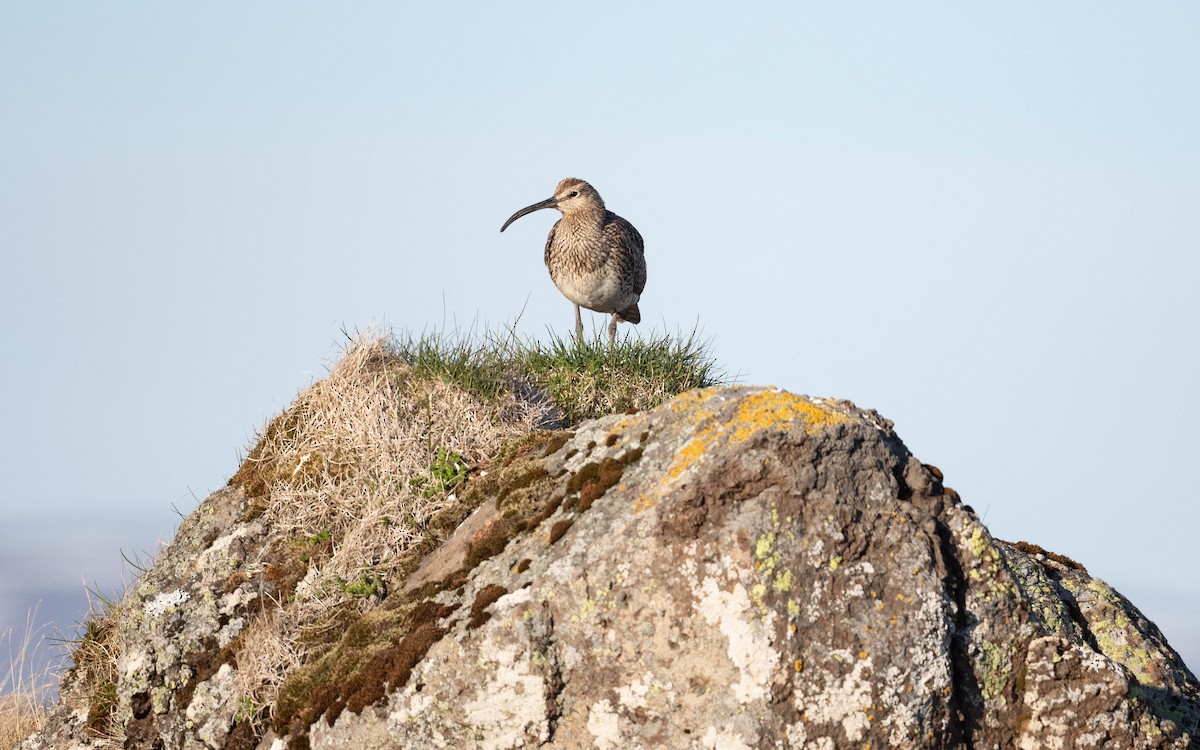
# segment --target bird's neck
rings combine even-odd
[[[598,226],[603,223],[606,212],[603,207],[595,208],[579,209],[564,214],[564,221],[572,225],[581,227],[588,226]]]

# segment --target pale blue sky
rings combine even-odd
[[[255,430],[316,376],[345,329],[381,322],[408,329],[512,323],[531,336],[571,328],[571,307],[552,286],[540,259],[552,212],[537,213],[498,233],[512,211],[546,197],[561,177],[584,177],[645,236],[649,270],[641,330],[704,328],[721,363],[745,382],[852,400],[887,415],[916,456],[936,465],[1000,538],[1029,540],[1079,560],[1142,607],[1195,669],[1200,665],[1200,582],[1196,554],[1200,343],[1200,135],[1200,6],[1194,3],[816,4],[468,4],[128,4],[0,2],[0,414],[0,506],[0,630],[19,623],[32,603],[67,628],[84,608],[83,581],[110,591],[121,578],[121,554],[150,550],[201,497],[224,483]]]

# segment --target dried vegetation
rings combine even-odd
[[[47,712],[47,702],[52,690],[52,678],[49,673],[37,667],[39,653],[46,643],[44,632],[33,626],[34,616],[30,611],[23,634],[17,641],[12,630],[0,634],[0,648],[7,650],[8,669],[6,674],[0,674],[0,750],[11,750],[23,739],[43,725]]]

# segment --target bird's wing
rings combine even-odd
[[[548,235],[544,252],[544,262],[548,269],[551,263],[551,250],[556,234],[558,226],[562,219],[558,219],[552,227]]]
[[[639,296],[644,289],[646,278],[646,267],[644,255],[644,240],[636,228],[629,222],[623,218],[609,212],[605,230],[609,246],[627,248],[633,251],[628,256],[626,260],[630,274],[629,282]]]

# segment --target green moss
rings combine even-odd
[[[486,474],[471,479],[459,495],[458,502],[434,516],[429,523],[431,540],[414,551],[411,561],[404,567],[408,570],[415,569],[421,557],[450,535],[473,510],[486,502],[493,501],[506,523],[494,524],[469,546],[467,571],[504,549],[509,539],[523,528],[527,517],[545,505],[549,484],[542,458],[562,446],[573,433],[558,431],[537,431],[505,445],[490,462]]]
[[[519,512],[529,502],[529,493],[524,491],[547,476],[547,472],[541,462],[524,462],[503,469],[497,483],[495,498],[496,507],[503,512],[512,513]]]
[[[445,632],[438,623],[454,609],[429,602],[416,602],[410,599],[393,607],[382,606],[360,616],[343,631],[328,627],[320,628],[330,637],[342,634],[323,655],[289,674],[281,689],[272,718],[272,726],[278,734],[286,734],[300,746],[307,742],[308,730],[312,723],[323,717],[331,725],[346,708],[356,713],[406,683],[412,670],[428,650]]]

